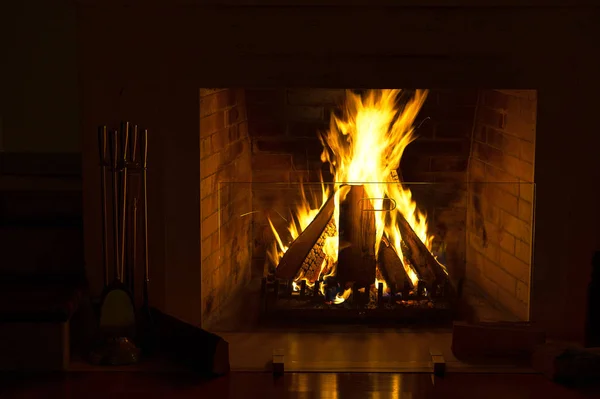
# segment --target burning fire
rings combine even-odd
[[[410,190],[392,177],[398,169],[405,147],[414,140],[413,123],[427,96],[427,91],[417,90],[409,101],[401,106],[396,102],[401,90],[373,90],[362,96],[348,91],[341,116],[331,115],[330,129],[319,136],[323,147],[321,160],[330,165],[330,170],[334,177],[334,222],[339,227],[339,206],[349,191],[339,188],[346,184],[362,184],[375,210],[384,210],[384,199],[389,198],[396,204],[394,209],[374,213],[376,230],[376,255],[384,234],[402,260],[402,238],[397,221],[401,213],[430,252],[433,236],[428,234],[426,215],[417,209]],[[286,245],[283,241],[269,218],[270,225],[276,239],[269,253],[270,260],[276,265],[291,244],[312,221],[331,194],[321,179],[322,197],[308,201],[302,186],[302,204],[293,211],[293,221],[287,226],[292,240]],[[330,237],[326,241],[323,251],[327,255],[321,266],[321,278],[334,275],[338,254],[338,237]],[[403,262],[407,274],[416,287],[419,276],[408,262]],[[341,303],[350,296],[350,289],[336,297],[334,303]],[[376,279],[375,284],[384,283],[384,292],[387,288],[384,279]],[[297,276],[295,283],[303,280],[305,276]]]

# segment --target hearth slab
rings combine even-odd
[[[430,349],[434,347],[445,357],[447,373],[483,373],[487,372],[506,373],[533,373],[532,369],[522,366],[495,364],[467,364],[457,360],[450,349],[452,333],[448,331],[437,330],[433,331],[405,332],[400,331],[366,332],[358,328],[357,332],[337,333],[299,333],[277,332],[219,333],[230,344],[230,360],[232,371],[268,371],[272,360],[273,350],[278,349],[284,353],[285,361],[285,372],[413,372],[432,373]]]

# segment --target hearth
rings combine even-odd
[[[210,326],[228,325],[227,319],[240,319],[240,311],[276,320],[399,322],[431,321],[443,323],[457,317],[490,320],[528,320],[534,199],[533,172],[535,133],[536,91],[527,90],[367,90],[282,89],[200,89],[202,264],[203,319]],[[239,306],[239,302],[255,303],[254,309]]]

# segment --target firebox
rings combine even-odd
[[[528,320],[535,203],[533,177],[537,95],[535,90],[415,89],[287,89],[224,88],[200,90],[201,180],[202,324],[213,330],[243,329],[263,322],[286,323],[291,321],[393,323],[437,322],[445,323],[457,318],[491,321]]]

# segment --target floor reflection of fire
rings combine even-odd
[[[264,281],[264,291],[289,307],[349,309],[435,308],[437,299],[447,297],[451,291],[446,268],[432,251],[433,236],[428,233],[427,216],[418,209],[410,190],[403,185],[397,172],[404,149],[414,138],[413,123],[427,95],[427,91],[417,91],[407,102],[398,102],[400,90],[377,90],[360,95],[349,92],[340,116],[332,112],[329,130],[319,135],[323,148],[321,160],[329,165],[334,182],[321,184],[319,196],[300,185],[302,202],[292,211],[287,233],[278,231],[269,219],[275,239],[269,251],[269,260],[275,267],[274,274]]]

